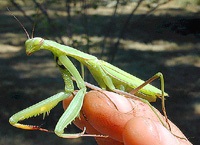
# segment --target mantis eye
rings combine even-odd
[[[33,46],[38,47],[36,46],[41,46],[44,40],[42,38],[36,37],[37,38],[33,38]]]

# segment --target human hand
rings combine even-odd
[[[86,127],[86,133],[91,134],[104,135],[109,137],[100,137],[95,138],[99,145],[148,145],[175,145],[179,144],[184,145],[189,145],[191,144],[186,138],[180,130],[170,121],[171,132],[164,127],[161,123],[158,118],[148,105],[136,99],[132,98],[126,98],[115,93],[106,91],[90,91],[85,95],[84,102],[80,115],[80,118],[76,118],[74,124],[78,127],[83,130],[84,127]],[[72,97],[63,101],[63,106],[65,110],[70,102]],[[159,116],[163,121],[165,123],[164,117],[157,111]],[[176,136],[183,137],[184,139],[177,138]],[[172,135],[174,134],[177,136]]]

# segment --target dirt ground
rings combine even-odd
[[[140,19],[140,17],[143,17],[142,12],[146,10],[142,7],[133,17],[131,23],[128,27],[124,38],[121,42],[120,48],[117,53],[113,64],[134,75],[145,80],[152,76],[157,72],[163,72],[165,79],[165,90],[170,96],[166,101],[166,105],[168,116],[183,132],[193,144],[200,144],[200,87],[200,8],[191,6],[183,7],[170,3],[161,7],[151,15]],[[58,137],[54,134],[35,131],[28,131],[15,128],[11,126],[8,122],[10,116],[19,111],[62,90],[64,86],[63,81],[50,53],[42,50],[41,53],[37,53],[30,57],[26,56],[24,48],[24,42],[26,38],[21,28],[8,12],[5,7],[1,7],[0,12],[0,91],[1,100],[0,104],[0,144],[5,145],[59,145],[78,145],[85,144],[90,145],[95,144],[94,138],[83,138],[66,140]],[[100,7],[98,9],[88,11],[91,29],[91,40],[98,42],[102,39],[104,32],[101,32],[101,27],[109,18],[110,8]],[[44,127],[53,130],[56,123],[63,111],[60,103],[56,108],[51,111],[50,116],[43,121],[41,117],[34,118],[30,123],[38,125],[44,124]],[[122,7],[121,10],[122,14],[118,17],[117,21],[121,22],[129,11],[130,5],[124,12]],[[26,27],[28,25],[20,12],[14,11],[14,12]],[[68,127],[66,131],[73,132],[80,132],[74,125]],[[157,108],[160,108],[160,102],[154,103]],[[83,32],[79,32],[75,34],[78,37]],[[91,51],[98,55],[93,48]],[[24,8],[28,11],[32,8]],[[159,81],[154,84],[157,85]]]

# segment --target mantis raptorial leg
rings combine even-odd
[[[61,92],[36,104],[17,113],[12,116],[9,120],[10,124],[18,128],[20,128],[28,130],[37,130],[44,131],[48,132],[49,131],[38,126],[30,125],[26,125],[18,123],[20,121],[43,113],[45,117],[45,113],[47,113],[61,101],[67,98],[73,93],[74,89],[71,77],[72,75],[75,79],[79,79],[81,78],[79,74],[74,65],[71,65],[70,66],[71,62],[68,58],[64,58],[67,56],[59,56],[59,61],[69,69],[61,70],[64,81],[66,85],[65,86],[65,92]],[[65,134],[64,132],[64,128],[69,124],[78,116],[83,103],[83,99],[86,92],[86,90],[84,82],[80,80],[77,84],[77,85],[80,89],[76,94],[72,101],[67,109],[60,118],[55,128],[55,133],[59,136],[63,138],[75,138],[83,136],[104,137],[106,137],[102,135],[96,135],[84,134],[86,129],[85,128],[83,132],[75,134]],[[69,65],[70,67],[67,66]]]

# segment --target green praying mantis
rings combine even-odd
[[[55,61],[62,75],[65,85],[64,91],[56,94],[11,116],[9,120],[10,124],[18,128],[30,130],[36,130],[47,131],[49,130],[33,125],[27,125],[18,122],[40,114],[44,115],[49,113],[51,109],[55,107],[59,102],[67,98],[72,95],[74,90],[74,86],[73,81],[75,81],[79,90],[74,97],[69,106],[62,115],[57,123],[54,131],[57,136],[64,138],[77,138],[82,136],[93,136],[90,135],[84,134],[86,129],[85,129],[80,133],[70,134],[64,133],[64,129],[76,118],[78,117],[80,112],[87,89],[87,86],[95,89],[92,85],[88,85],[84,80],[77,69],[68,57],[71,57],[80,62],[83,66],[87,67],[101,89],[112,91],[118,93],[127,97],[133,97],[149,105],[152,110],[158,117],[161,122],[166,128],[170,130],[170,126],[168,120],[165,108],[165,96],[168,96],[168,94],[164,92],[164,79],[162,73],[158,73],[146,81],[144,81],[124,71],[113,65],[101,60],[94,56],[80,51],[71,47],[64,45],[58,43],[50,40],[46,40],[40,37],[30,38],[25,28],[22,26],[28,36],[28,40],[25,41],[26,54],[30,55],[42,49],[50,50],[54,54]],[[162,109],[165,117],[166,123],[162,121],[150,103],[151,102],[155,102],[158,97],[162,100]],[[153,80],[160,78],[161,84],[161,89],[159,89],[150,84]],[[93,135],[94,136],[98,138],[98,135]]]

